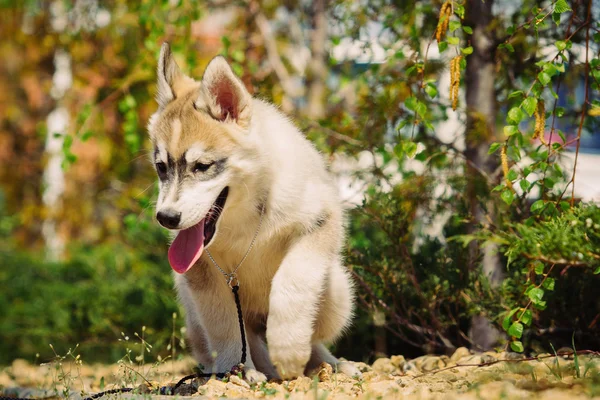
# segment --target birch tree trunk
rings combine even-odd
[[[57,48],[54,54],[54,65],[55,69],[52,80],[51,95],[56,102],[56,106],[49,114],[46,121],[47,133],[45,148],[47,159],[43,174],[43,187],[42,200],[46,210],[46,216],[42,224],[42,233],[46,250],[46,259],[53,261],[60,261],[64,255],[65,240],[60,234],[58,227],[58,222],[62,207],[62,199],[65,189],[65,173],[62,166],[64,159],[63,146],[69,123],[69,112],[63,104],[65,94],[72,85],[72,77],[71,58],[65,50]],[[62,3],[56,1],[51,4],[52,14],[51,24],[53,29],[60,32],[66,28],[68,21],[67,10]]]
[[[317,119],[321,118],[325,115],[324,104],[324,100],[326,88],[326,81],[328,70],[326,63],[327,61],[326,44],[328,32],[327,27],[326,0],[315,0],[312,5],[312,31],[310,36],[311,48],[311,59],[308,66],[307,87],[308,85],[306,115],[311,118]]]
[[[494,0],[467,0],[465,24],[473,28],[472,42],[473,52],[468,58],[466,72],[466,94],[467,118],[465,155],[468,161],[467,170],[467,189],[470,202],[471,214],[473,218],[472,229],[475,230],[477,225],[487,224],[486,211],[481,205],[488,203],[487,216],[493,220],[494,209],[488,199],[491,188],[486,176],[491,176],[497,167],[497,162],[487,154],[490,142],[496,137],[495,131],[496,117],[494,49],[495,45],[491,27],[493,17],[492,10]],[[503,278],[503,269],[498,257],[496,246],[479,247],[474,241],[469,249],[470,259],[470,268],[477,268],[480,258],[484,274],[488,277],[493,287],[498,285]],[[469,335],[475,346],[485,350],[491,349],[497,342],[500,334],[483,315],[473,318]]]

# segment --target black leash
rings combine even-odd
[[[232,286],[230,279],[229,283],[233,293],[237,310],[239,324],[242,343],[242,356],[239,364],[232,367],[230,371],[226,373],[205,373],[201,371],[186,376],[181,379],[173,386],[166,386],[160,387],[158,391],[160,395],[174,395],[177,389],[189,380],[196,378],[210,378],[214,376],[219,379],[225,378],[234,375],[240,375],[244,378],[244,365],[246,361],[247,353],[245,333],[242,310],[238,292],[239,290],[239,282]],[[121,393],[131,392],[135,389],[128,387],[106,390],[84,398],[81,400],[94,400],[107,395]],[[0,400],[40,400],[57,398],[59,396],[49,396],[41,398],[24,398],[7,396],[0,392]]]

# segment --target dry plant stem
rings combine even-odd
[[[303,123],[304,122],[316,129],[322,130],[324,132],[328,135],[334,138],[352,145],[359,147],[363,147],[364,143],[361,141],[326,127],[324,127],[317,122],[313,120],[307,119],[303,119]]]
[[[434,337],[438,334],[434,330],[421,327],[413,324],[394,313],[387,304],[377,297],[366,282],[355,272],[351,270],[351,272],[354,278],[367,292],[375,301],[400,323],[407,328],[415,332],[415,333],[429,335],[430,337]]]
[[[288,96],[292,98],[296,98],[302,95],[293,84],[289,73],[282,60],[278,50],[276,40],[272,33],[272,31],[268,20],[262,11],[260,4],[256,1],[250,1],[248,4],[249,11],[254,15],[254,20],[262,36],[269,61],[280,82],[283,89]]]
[[[527,258],[531,260],[542,261],[542,262],[550,264],[563,265],[571,267],[585,267],[589,266],[589,263],[563,259],[552,259],[542,255],[535,256],[524,253],[523,255]],[[596,258],[596,255],[590,254],[592,257]]]
[[[583,355],[590,355],[600,357],[600,352],[591,350],[579,350],[575,352],[560,352],[555,355],[547,355],[532,357],[528,357],[520,359],[512,360],[514,359],[508,359],[496,360],[488,362],[477,364],[474,363],[470,364],[459,364],[452,366],[447,367],[432,371],[422,373],[411,378],[416,379],[424,376],[431,375],[444,371],[449,370],[460,367],[484,367],[496,364],[503,362],[510,363],[518,363],[528,361],[537,361],[548,358],[563,357],[567,357],[574,356],[576,353],[578,356]]]

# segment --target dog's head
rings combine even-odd
[[[158,65],[158,78],[157,101],[160,107],[150,120],[148,129],[153,145],[152,159],[158,175],[160,190],[156,208],[156,217],[160,224],[169,229],[179,231],[168,252],[171,265],[176,272],[183,273],[190,269],[200,256],[204,247],[209,245],[216,235],[219,218],[226,209],[231,192],[244,183],[247,174],[252,174],[251,165],[252,152],[248,150],[250,138],[249,133],[252,111],[252,98],[242,83],[235,75],[223,57],[216,57],[209,64],[201,81],[196,81],[183,74],[173,58],[168,44],[163,44]]]

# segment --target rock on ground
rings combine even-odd
[[[330,365],[321,364],[313,377],[301,377],[291,381],[269,382],[252,386],[237,376],[224,380],[199,379],[188,382],[176,391],[177,398],[206,398],[289,399],[345,399],[349,398],[370,399],[528,399],[586,399],[600,396],[600,358],[592,356],[579,356],[579,374],[573,358],[544,355],[539,360],[524,360],[523,356],[512,353],[498,353],[490,352],[475,354],[464,348],[458,348],[451,357],[429,355],[410,360],[400,356],[378,359],[370,366],[363,363],[354,363],[363,375],[359,378],[349,377],[335,371]],[[160,386],[173,385],[181,377],[190,373],[194,363],[188,360],[141,366],[128,363],[109,365],[86,365],[82,363],[51,363],[36,367],[20,359],[0,371],[0,395],[33,398],[56,394],[77,399],[105,390],[122,387],[136,387],[136,392],[109,396],[113,398],[165,400],[172,397],[155,394]]]

